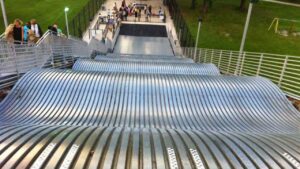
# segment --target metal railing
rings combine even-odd
[[[48,31],[44,35],[38,42],[37,44],[12,44],[5,41],[0,41],[0,90],[4,88],[12,86],[21,76],[30,70],[37,67],[42,68],[68,68],[72,66],[76,57],[90,57],[92,53],[100,49],[99,46],[95,45],[98,42],[94,42],[90,45],[83,41],[79,40],[75,38],[71,38],[59,37]]]
[[[197,49],[196,55],[194,55],[195,48],[183,48],[184,57],[185,56],[193,59],[197,62],[204,63],[212,63],[218,66],[222,73],[227,74],[235,75],[258,76],[266,77],[272,81],[276,84],[291,97],[298,99],[300,99],[300,56],[281,55],[265,53],[245,52],[241,53],[241,54],[237,51],[222,50],[212,49]],[[241,55],[240,64],[238,59]]]

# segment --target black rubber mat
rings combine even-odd
[[[166,27],[162,25],[152,25],[134,24],[122,24],[121,28],[120,29],[120,35],[132,36],[155,37],[168,37],[167,34]]]

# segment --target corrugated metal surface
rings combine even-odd
[[[43,168],[54,169],[84,168],[117,169],[125,168],[134,169],[176,169],[237,168],[273,168],[296,169],[300,168],[300,114],[291,104],[277,87],[265,78],[255,77],[208,76],[202,74],[219,75],[218,70],[212,65],[204,65],[194,64],[192,60],[179,57],[162,56],[114,55],[98,56],[95,61],[79,60],[74,67],[75,70],[58,70],[36,69],[24,75],[5,99],[0,105],[0,168],[8,169]]]
[[[88,71],[109,72],[113,72],[136,73],[159,74],[175,74],[198,75],[221,75],[218,69],[215,65],[211,64],[207,64],[185,63],[174,63],[152,62],[137,62],[115,61],[106,61],[84,60],[77,60],[73,67],[73,70],[82,71]]]
[[[0,167],[5,169],[46,168],[51,169],[56,168],[65,169],[69,168],[110,169],[110,168],[153,169],[169,168],[170,169],[183,168],[187,169],[192,168],[202,169],[207,168],[222,168],[226,169],[233,168],[277,168],[292,169],[299,168],[300,154],[299,134],[283,135],[285,134],[255,134],[212,132],[203,132],[192,130],[186,131],[182,130],[160,129],[109,128],[91,127],[59,126],[13,125],[4,125],[0,127],[1,150],[0,148]]]
[[[300,128],[300,115],[289,102],[280,90],[268,80],[257,77],[190,76],[182,75],[172,75],[113,73],[81,72],[62,70],[46,70],[36,69],[25,75],[18,83],[10,94],[2,103],[0,107],[1,121],[6,122],[29,124],[87,125],[100,126],[147,128],[199,129],[197,130],[259,132],[298,132]]]

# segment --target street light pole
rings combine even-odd
[[[5,7],[4,0],[0,0],[2,11],[3,18],[4,22],[4,26],[7,27],[8,27],[8,23],[7,18]]]
[[[245,25],[242,39],[240,47],[239,55],[236,69],[235,74],[236,75],[240,74],[239,73],[239,70],[240,66],[243,53],[246,39],[249,26],[251,16],[253,7],[253,2],[251,2],[249,3],[248,12]]]
[[[68,18],[68,14],[67,14],[69,10],[68,6],[67,8],[66,6],[64,10],[65,12],[65,18],[67,31],[67,35],[68,39],[70,35],[69,32],[69,27]]]
[[[199,16],[198,23],[198,29],[197,34],[195,47],[194,52],[194,60],[196,60],[197,52],[197,51],[199,40],[200,31],[202,22],[202,18],[200,17]]]

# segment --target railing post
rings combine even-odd
[[[207,49],[205,49],[205,50],[204,63],[206,63],[207,57]]]
[[[246,56],[246,52],[244,52],[243,55],[241,66],[239,72],[239,76],[243,75],[242,74],[242,72],[244,65],[245,58]]]
[[[232,50],[230,53],[229,61],[227,67],[227,74],[230,74],[230,71],[229,73],[231,64],[232,56]]]
[[[35,46],[31,48],[35,49],[34,50],[34,54],[36,63],[36,67],[39,67],[39,65],[38,62],[39,64],[38,59],[38,50],[37,52],[38,48],[39,47]]]
[[[222,56],[223,51],[222,49],[219,56],[218,67],[220,70],[220,67]]]
[[[14,44],[12,44],[12,51],[15,64],[16,71],[17,75],[17,79],[19,79],[19,75],[20,75],[18,67],[19,67],[18,64],[17,58],[16,45]],[[9,44],[8,47],[10,48]]]
[[[200,47],[198,57],[198,62],[201,63],[201,59],[202,49]]]
[[[209,62],[213,63],[214,54],[214,50],[212,50],[211,55],[210,59],[211,57],[211,61]]]
[[[258,66],[256,75],[259,76],[261,68],[264,55],[263,52],[260,57],[259,63]]]
[[[196,62],[196,58],[198,49],[197,49],[195,50],[194,51],[194,56],[193,54],[194,58],[195,63]]]
[[[286,67],[288,63],[289,56],[286,56],[285,59],[281,73],[278,84],[279,87],[281,87],[282,81],[285,73]]]

